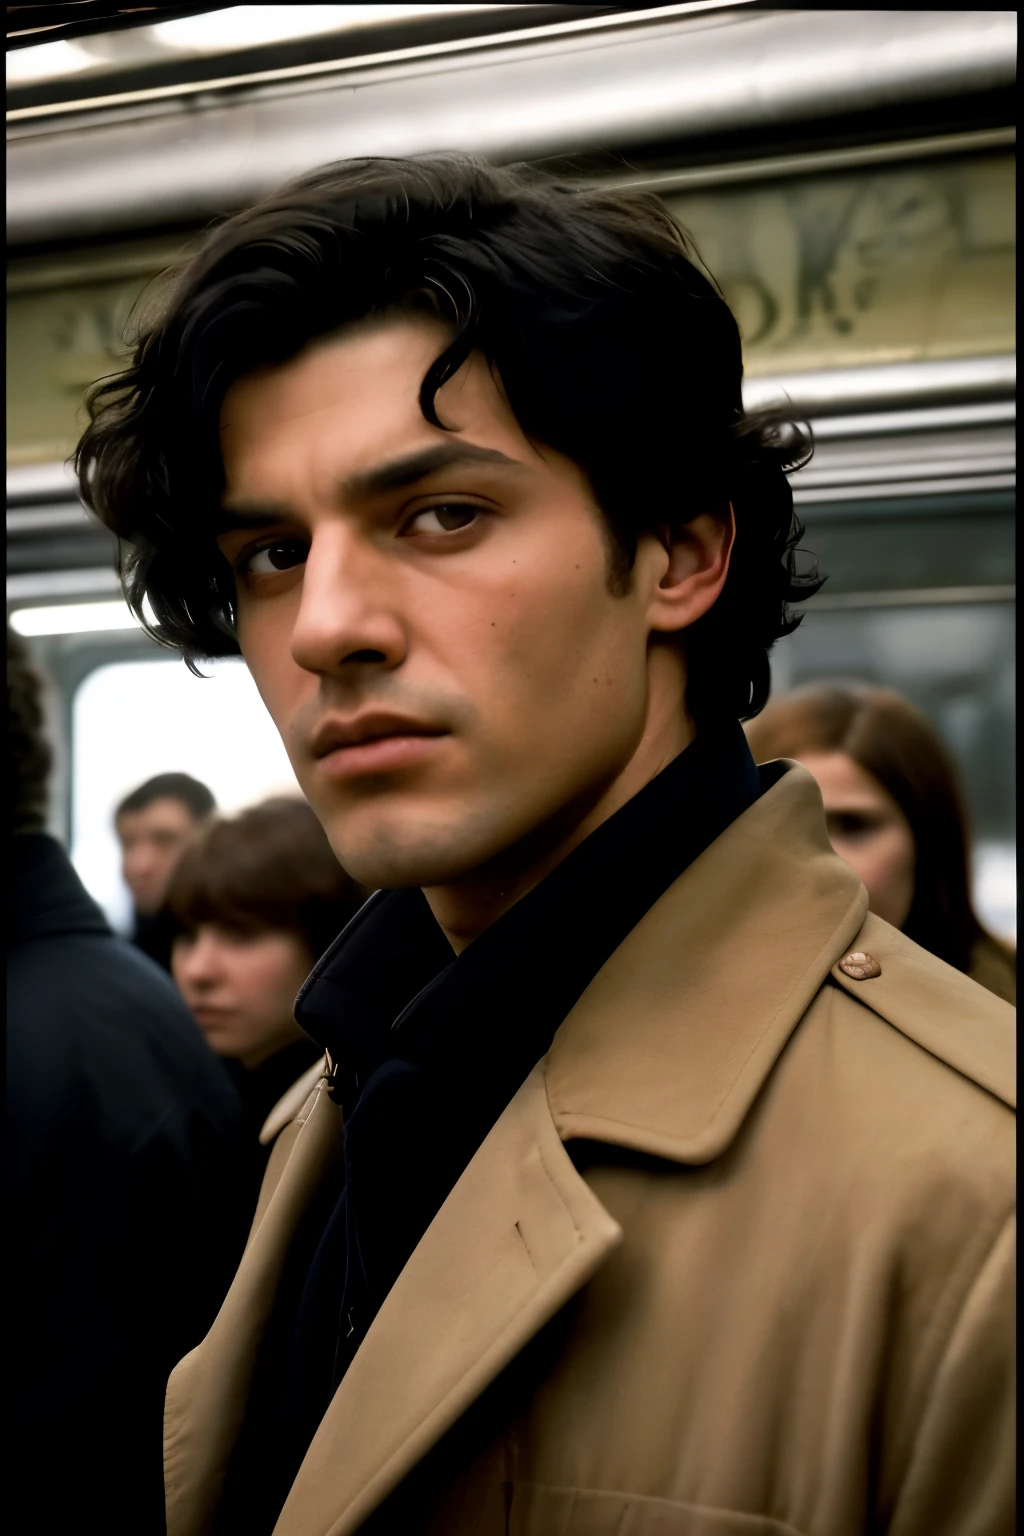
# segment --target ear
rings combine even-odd
[[[726,581],[735,537],[735,514],[730,502],[719,509],[701,514],[684,524],[661,528],[655,537],[661,546],[661,561],[668,557],[666,566],[648,605],[649,624],[653,632],[670,633],[687,628],[703,616],[718,598]]]

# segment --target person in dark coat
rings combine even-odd
[[[126,796],[115,811],[114,824],[122,854],[122,874],[133,901],[132,943],[169,972],[170,958],[176,927],[164,905],[167,886],[182,852],[193,835],[216,810],[216,801],[207,786],[184,772],[166,772],[149,779]]]
[[[56,840],[44,832],[50,751],[43,735],[39,685],[21,642],[8,627],[8,756],[11,775],[7,936],[7,1183],[9,1226],[7,1356],[10,1415],[8,1506],[18,1526],[41,1534],[99,1530],[107,1536],[149,1536],[164,1531],[161,1425],[166,1378],[175,1362],[202,1339],[223,1299],[244,1244],[255,1201],[245,1162],[243,1116],[236,1092],[164,972],[111,929]]]

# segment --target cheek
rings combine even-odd
[[[259,1020],[275,1011],[275,968],[255,957],[248,966],[243,959],[236,958],[232,960],[230,980],[231,991],[239,1006],[248,1017]]]
[[[902,827],[893,827],[887,831],[879,841],[878,856],[879,867],[885,878],[893,884],[903,883],[912,878],[914,866],[914,853],[912,841]]]
[[[293,705],[303,674],[291,655],[291,644],[295,613],[285,611],[284,603],[273,604],[268,602],[260,605],[247,619],[240,613],[237,627],[237,638],[244,660],[264,705],[276,724],[280,725],[282,712],[287,712],[286,706]]]
[[[254,957],[254,964],[249,967],[242,981],[252,1011],[262,1016],[290,1016],[295,997],[310,968],[295,954],[289,950]]]
[[[645,647],[630,598],[613,598],[606,588],[606,555],[602,547],[577,550],[567,564],[547,551],[521,552],[488,587],[472,594],[461,612],[454,606],[449,630],[454,664],[466,679],[482,712],[505,720],[532,735],[573,733],[599,709],[602,719],[617,717],[623,696],[642,701]]]

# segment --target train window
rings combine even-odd
[[[814,555],[827,581],[824,591],[829,594],[960,588],[1012,588],[1015,581],[1015,496],[1011,493],[838,504],[823,508],[796,507],[806,530],[800,546]]]
[[[113,813],[123,796],[161,771],[185,771],[209,786],[222,812],[231,812],[273,793],[300,793],[279,737],[243,663],[235,657],[203,664],[204,679],[191,675],[179,659],[160,658],[102,665],[88,675],[75,691],[71,714],[71,857],[81,879],[118,929],[125,930],[130,920],[130,901],[120,876],[119,850],[113,826]]]
[[[855,679],[893,688],[919,707],[936,727],[956,761],[965,787],[973,837],[973,876],[978,915],[997,935],[1016,940],[1014,716],[1015,703],[1014,606],[1009,601],[942,605],[925,602],[885,607],[882,593],[870,606],[854,594],[848,609],[842,596],[812,599],[800,628],[778,643],[772,654],[773,693],[781,693],[802,683],[829,678]]]

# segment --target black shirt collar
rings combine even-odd
[[[740,725],[731,722],[705,731],[623,807],[600,826],[553,871],[456,958],[419,890],[378,892],[360,911],[311,974],[297,1000],[296,1018],[338,1065],[338,1097],[350,1113],[370,1073],[393,1056],[430,1067],[494,1076],[512,1030],[512,1092],[545,1052],[557,1027],[605,961],[670,884],[760,794],[759,776]]]

